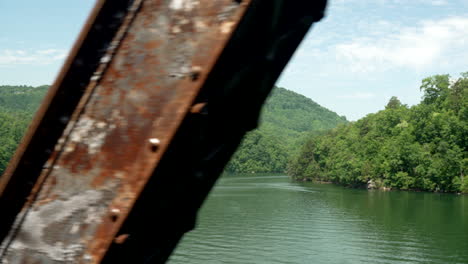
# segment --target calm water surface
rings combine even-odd
[[[361,263],[468,263],[468,196],[403,192],[385,192],[349,189],[332,185],[293,182],[284,176],[226,176],[220,180],[201,211],[197,229],[186,236],[168,263]]]

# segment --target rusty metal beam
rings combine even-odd
[[[105,53],[116,32],[120,27],[122,18],[117,14],[125,14],[132,1],[112,1],[98,0],[70,53],[55,82],[48,92],[36,114],[34,119],[4,174],[0,179],[0,207],[2,211],[2,217],[0,217],[0,238],[4,238],[9,231],[14,219],[25,203],[44,165],[49,158],[57,142],[82,96],[89,81],[99,64],[99,60]]]
[[[312,23],[322,18],[326,1],[218,0],[120,0],[98,2],[83,32],[9,168],[0,181],[0,206],[6,217],[0,220],[0,238],[4,238],[0,248],[0,259],[6,263],[160,263],[165,262],[183,234],[193,228],[197,211],[246,131],[255,128],[261,106],[279,75]]]

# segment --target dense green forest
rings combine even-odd
[[[0,175],[3,173],[8,163],[31,120],[40,103],[48,88],[48,86],[33,87],[27,86],[0,86]]]
[[[275,87],[264,107],[261,115],[259,128],[247,134],[238,150],[235,154],[226,168],[226,172],[236,173],[285,172],[290,158],[301,149],[301,146],[312,133],[319,133],[333,128],[340,124],[347,123],[345,117],[340,117],[335,113],[319,105],[310,99],[304,96],[280,87]]]
[[[391,98],[384,110],[369,115],[355,122],[343,125],[325,134],[311,137],[304,145],[301,151],[289,165],[288,171],[295,179],[325,181],[353,186],[373,185],[369,187],[448,192],[468,192],[468,178],[466,174],[468,166],[468,73],[464,73],[456,81],[448,75],[436,75],[423,80],[420,88],[423,93],[422,101],[417,105],[410,107],[401,103],[395,96]]]
[[[227,171],[236,173],[253,172],[285,172],[288,160],[298,150],[305,139],[312,131],[325,131],[347,121],[344,117],[340,117],[336,114],[322,107],[306,97],[282,88],[275,88],[268,100],[262,112],[260,128],[248,134],[232,160],[227,167]],[[0,86],[0,174],[3,172],[11,156],[14,152],[30,121],[47,90],[48,86],[35,87],[25,86]]]

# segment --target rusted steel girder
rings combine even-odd
[[[5,174],[0,180],[0,237],[3,241],[0,247],[1,263],[164,263],[183,234],[194,227],[197,211],[246,131],[256,128],[260,108],[280,74],[312,23],[322,18],[326,1],[255,0],[121,0],[98,2],[56,82],[51,89],[25,138]]]

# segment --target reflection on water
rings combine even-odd
[[[226,176],[220,180],[202,209],[199,218],[198,228],[185,237],[170,260],[171,264],[180,263],[468,263],[468,196],[425,193],[397,192],[385,192],[349,189],[330,185],[291,182],[286,176]]]

